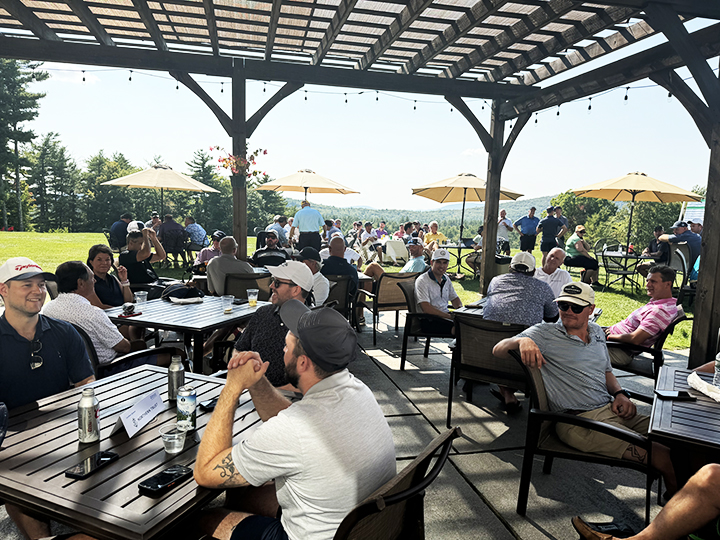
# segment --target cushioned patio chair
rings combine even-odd
[[[373,345],[376,345],[376,334],[380,312],[389,311],[395,311],[396,315],[395,322],[395,331],[398,332],[399,318],[399,314],[400,310],[407,310],[408,308],[405,296],[402,291],[397,285],[403,281],[414,281],[420,273],[385,273],[381,274],[376,284],[376,291],[374,294],[360,288],[358,296],[358,306],[361,306],[371,311],[373,315]]]
[[[259,276],[254,273],[230,273],[225,276],[224,290],[226,295],[231,295],[241,299],[247,299],[247,289],[258,289],[258,300],[263,301],[269,301],[271,294],[270,286],[271,276]]]

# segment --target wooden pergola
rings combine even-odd
[[[713,212],[720,199],[720,85],[707,60],[720,55],[720,3],[707,0],[441,0],[0,0],[0,57],[19,59],[166,71],[190,89],[211,109],[233,142],[233,155],[245,155],[246,143],[263,118],[286,97],[308,84],[444,96],[470,123],[488,153],[485,216],[486,245],[482,259],[481,288],[484,292],[495,270],[494,258],[501,172],[514,142],[534,112],[649,77],[672,93],[690,113],[711,151],[703,245],[690,363],[693,367],[714,357],[720,318],[720,282],[716,283],[720,250],[707,248],[709,239],[715,247],[720,237],[720,218]],[[666,39],[665,43],[572,78],[571,73],[587,63],[661,32]],[[247,195],[244,176],[232,177],[234,200],[234,232],[242,254],[246,252]],[[284,81],[285,85],[251,116],[246,115],[246,80]],[[198,74],[232,79],[232,111],[225,112],[192,77]],[[487,128],[475,117],[463,98],[480,98],[492,101],[491,120]],[[698,96],[674,71],[686,65],[700,90]],[[695,18],[712,20],[705,28],[689,34],[684,23]],[[515,123],[506,137],[504,124],[511,119]]]

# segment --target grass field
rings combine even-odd
[[[0,264],[10,257],[17,256],[27,256],[42,266],[44,270],[53,272],[58,265],[69,260],[86,260],[89,247],[97,243],[105,243],[105,236],[100,233],[34,233],[0,232]],[[616,287],[606,292],[596,292],[596,305],[604,310],[598,322],[604,326],[613,324],[623,319],[634,310],[648,301],[644,290],[639,294],[632,294],[628,285],[623,289]],[[691,321],[680,324],[666,342],[665,349],[682,349],[689,348],[690,336],[692,330]],[[464,304],[477,300],[479,284],[477,279],[468,278],[452,283]],[[181,278],[182,269],[168,268],[157,272],[163,276]],[[248,237],[248,255],[254,251],[255,237]],[[541,261],[542,254],[537,249],[533,254],[538,262]],[[400,267],[387,267],[385,271],[398,271]],[[686,312],[692,313],[692,308],[686,307]],[[601,282],[604,282],[604,275],[601,270]],[[512,250],[513,256],[518,250]]]

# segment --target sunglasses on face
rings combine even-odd
[[[34,339],[31,343],[31,353],[30,366],[33,371],[43,365],[43,358],[38,354],[42,348],[42,343]]]
[[[282,281],[276,278],[271,278],[270,282],[270,286],[275,288],[279,288],[281,285],[296,286],[294,285],[296,284],[291,281]]]
[[[558,309],[564,312],[570,308],[574,314],[580,314],[588,306],[581,306],[562,301],[557,303]]]

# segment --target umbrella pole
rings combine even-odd
[[[461,260],[462,242],[464,227],[464,214],[465,210],[466,196],[467,188],[464,188],[463,201],[461,217],[460,234],[460,238],[458,242],[458,249],[457,247],[458,252],[457,257],[458,261],[456,273],[460,273],[461,265]]]
[[[163,216],[164,216],[164,207],[163,188],[161,188],[161,196],[160,215]]]
[[[304,200],[307,201],[307,197],[308,187],[305,187],[304,190],[305,191],[304,196]]]
[[[627,237],[626,247],[628,254],[629,252],[630,243],[631,231],[632,221],[635,203],[635,198],[636,194],[634,193],[633,192],[633,197],[631,202],[631,206],[629,222]]]

